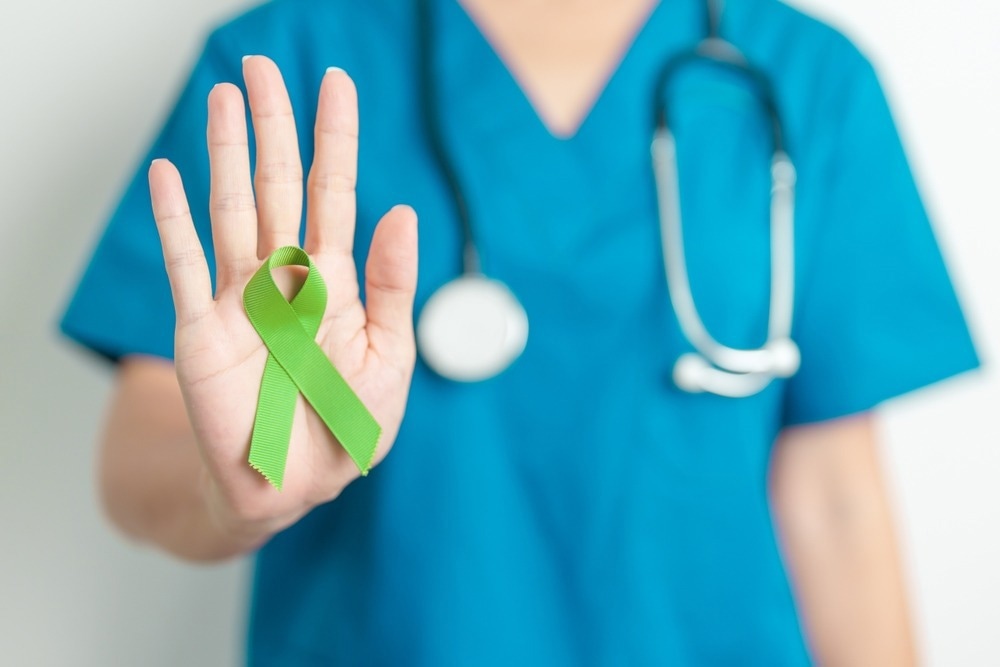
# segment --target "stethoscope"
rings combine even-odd
[[[734,46],[719,35],[720,10],[715,1],[705,0],[707,36],[694,47],[673,57],[663,65],[657,78],[655,101],[655,129],[651,149],[658,206],[663,258],[669,296],[682,333],[694,350],[678,357],[673,369],[673,380],[680,389],[693,393],[706,392],[729,397],[748,397],[761,391],[775,379],[792,377],[800,366],[800,351],[791,338],[794,292],[794,215],[796,171],[785,149],[782,126],[769,79]],[[770,209],[771,285],[767,342],[758,349],[739,349],[720,344],[708,331],[694,302],[686,264],[675,141],[663,92],[681,69],[694,62],[709,62],[748,77],[769,117],[773,144]],[[471,383],[491,378],[509,367],[522,354],[528,339],[528,318],[522,305],[505,284],[483,274],[468,204],[442,135],[432,64],[433,25],[430,14],[430,0],[418,0],[419,57],[423,117],[430,146],[453,197],[463,240],[462,274],[434,292],[421,311],[416,332],[418,349],[425,363],[442,377]]]

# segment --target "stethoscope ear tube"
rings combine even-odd
[[[651,153],[660,219],[662,249],[668,292],[683,334],[696,351],[682,355],[675,364],[673,378],[679,389],[691,392],[708,392],[724,396],[745,397],[761,392],[775,377],[790,377],[799,369],[801,353],[791,337],[794,296],[794,211],[796,171],[784,148],[780,122],[770,88],[765,85],[759,89],[772,122],[774,147],[771,169],[771,291],[767,342],[759,349],[738,349],[721,344],[708,332],[694,302],[686,262],[678,174],[676,143],[669,125],[666,102],[662,97],[657,100],[656,127],[651,146]],[[661,72],[659,93],[663,94],[671,77],[685,63],[704,58],[751,73],[756,82],[763,76],[748,64],[736,48],[716,37],[709,37],[694,51],[679,56],[666,64]]]

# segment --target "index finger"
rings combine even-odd
[[[170,284],[178,325],[194,321],[210,311],[214,303],[209,272],[203,249],[195,229],[180,175],[175,166],[167,160],[154,160],[150,167],[148,176],[153,210],[162,248],[165,266]]]

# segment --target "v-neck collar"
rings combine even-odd
[[[652,133],[652,111],[645,108],[645,100],[651,106],[656,72],[663,61],[701,39],[700,0],[663,0],[655,5],[621,57],[574,134],[565,138],[552,134],[510,71],[458,0],[430,0],[432,20],[438,23],[432,58],[434,73],[440,82],[438,89],[443,114],[485,138],[506,135],[506,140],[540,149],[544,144],[555,150],[574,150],[578,145],[614,143],[621,121],[639,122],[644,135]],[[634,115],[638,96],[643,100],[642,117]]]
[[[503,50],[500,44],[495,43],[473,15],[465,7],[460,0],[454,0],[470,31],[488,54],[493,65],[499,67],[508,83],[514,87],[519,95],[519,104],[529,107],[537,123],[555,142],[569,142],[583,132],[592,117],[596,113],[618,77],[620,71],[627,67],[631,56],[648,30],[657,11],[663,3],[658,0],[654,0],[630,29],[626,37],[617,47],[615,57],[604,67],[585,107],[577,117],[576,126],[568,133],[557,132],[546,122],[539,102],[530,92],[526,81],[519,77],[516,69],[502,54]]]
[[[518,256],[518,252],[505,246],[535,237],[543,248],[571,247],[571,240],[552,221],[611,219],[625,209],[655,212],[649,158],[649,142],[653,133],[652,110],[655,80],[661,64],[700,38],[699,0],[664,0],[654,8],[577,132],[566,140],[551,135],[509,73],[457,0],[431,0],[434,41],[430,57],[443,144],[458,172],[487,274],[499,270],[498,258]]]

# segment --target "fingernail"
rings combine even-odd
[[[336,72],[346,73],[344,69],[340,67],[334,66],[330,66],[332,67],[327,68],[326,72],[327,74],[331,73]]]
[[[401,204],[393,206],[389,211],[394,212],[401,210],[405,210],[410,212],[414,221],[418,220],[418,216],[415,210],[412,206]]]
[[[246,55],[242,57],[242,62],[244,63],[251,58],[255,56],[252,55]]]

